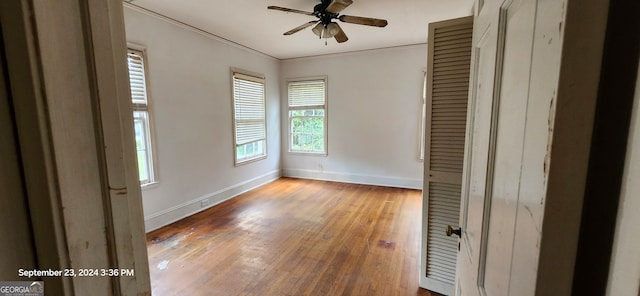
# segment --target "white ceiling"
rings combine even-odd
[[[321,40],[309,28],[289,36],[284,36],[283,33],[304,23],[316,19],[315,17],[266,9],[268,5],[273,5],[313,12],[314,5],[318,4],[320,0],[136,0],[132,0],[130,4],[157,13],[276,58],[284,59],[362,50],[426,43],[428,23],[448,19],[471,15],[473,0],[356,0],[341,13],[349,15],[387,19],[389,24],[382,28],[343,23],[339,23],[349,38],[347,42],[339,44],[333,39]]]

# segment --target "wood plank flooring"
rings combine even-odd
[[[421,191],[393,188],[319,181],[282,178],[276,181],[192,216],[152,232],[147,237],[153,296],[193,295],[436,295],[418,287],[421,202]]]

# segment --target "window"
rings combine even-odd
[[[237,71],[233,71],[232,77],[233,81],[233,105],[234,127],[235,157],[235,164],[238,165],[249,161],[261,159],[266,157],[266,131],[265,108],[265,80],[263,76],[256,74],[241,73]]]
[[[142,51],[129,49],[127,58],[130,81],[130,87],[132,100],[135,138],[137,155],[139,179],[141,185],[147,185],[156,182],[153,158],[154,160],[152,145],[150,120],[149,111],[149,101],[147,89],[146,70],[144,60],[144,55]]]
[[[426,118],[426,102],[427,80],[427,76],[426,71],[424,74],[423,85],[422,100],[421,98],[422,104],[422,113],[420,130],[421,132],[419,148],[420,149],[419,154],[419,159],[424,160],[425,148],[425,140]]]
[[[327,145],[326,97],[326,78],[300,81],[290,81],[288,84],[288,102],[289,124],[289,151],[300,153],[323,154],[327,153]]]

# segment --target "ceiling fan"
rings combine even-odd
[[[346,42],[348,38],[338,23],[332,21],[335,19],[348,23],[380,27],[385,27],[388,23],[386,20],[373,18],[345,15],[339,13],[354,2],[351,0],[319,0],[322,2],[314,6],[314,11],[310,12],[294,9],[275,6],[268,6],[269,9],[308,15],[317,17],[318,20],[311,21],[304,24],[284,33],[284,35],[291,35],[315,24],[315,26],[312,30],[314,34],[321,38],[335,38],[338,43]]]

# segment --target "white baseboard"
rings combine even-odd
[[[282,175],[288,177],[310,179],[340,182],[382,186],[415,189],[422,190],[423,184],[423,179],[415,179],[384,176],[378,176],[333,172],[298,169],[283,169]]]
[[[219,204],[232,198],[251,190],[276,180],[281,177],[281,173],[278,169],[273,171],[243,182],[217,191],[162,211],[145,217],[145,228],[147,233],[182,219]],[[209,199],[209,204],[205,207],[201,207],[201,200]]]

